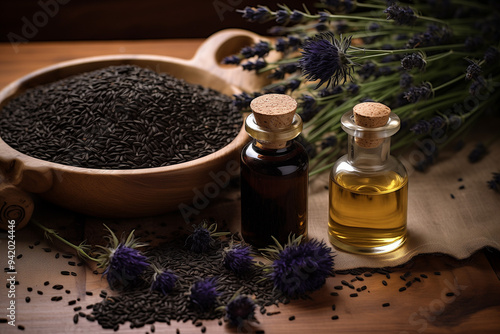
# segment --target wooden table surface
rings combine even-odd
[[[383,274],[377,273],[370,277],[360,276],[365,280],[352,282],[355,288],[368,287],[355,297],[350,296],[353,291],[346,287],[342,290],[335,290],[342,280],[352,281],[355,275],[338,273],[328,280],[325,287],[311,295],[312,300],[298,301],[267,310],[282,312],[272,316],[258,314],[259,324],[243,328],[243,332],[263,331],[267,333],[302,333],[306,331],[322,333],[500,333],[500,289],[499,252],[487,249],[479,251],[467,259],[459,261],[443,255],[421,255],[399,268],[393,268],[390,280]],[[15,327],[0,322],[0,333],[18,333],[21,328],[28,333],[75,333],[82,332],[109,333],[95,323],[83,320],[73,325],[74,306],[68,306],[68,301],[79,298],[77,305],[84,307],[102,299],[98,297],[101,290],[107,289],[106,280],[94,274],[89,266],[69,266],[65,258],[55,256],[68,251],[57,244],[51,244],[36,227],[29,225],[16,233],[17,273]],[[52,43],[30,43],[20,45],[17,54],[11,44],[0,45],[0,87],[37,69],[62,61],[82,57],[110,54],[145,53],[190,59],[203,40],[164,40],[158,41],[62,42]],[[39,200],[35,210],[46,224],[57,227],[63,235],[75,241],[83,237],[92,239],[104,220],[79,216]],[[159,222],[180,220],[173,214],[154,218],[105,222],[124,231],[139,224],[146,230],[161,233],[162,226]],[[212,203],[206,214],[225,220],[230,226],[239,220],[235,214],[222,209],[228,202],[238,206],[236,192],[233,188],[219,200]],[[173,323],[169,326],[163,323],[155,324],[156,333],[175,333],[177,328],[182,333],[201,333],[200,328],[190,323]],[[221,326],[215,321],[203,321],[207,333],[239,332],[226,325]],[[6,235],[3,231],[0,235],[0,267],[7,267]],[[398,291],[406,282],[399,277],[408,272],[421,279],[403,292]],[[8,305],[7,289],[0,293],[0,319],[5,318]],[[62,284],[70,293],[63,293],[63,300],[58,302],[51,301],[51,297],[62,294],[51,287],[55,284]],[[138,333],[152,332],[150,325],[135,330],[124,324],[119,331]],[[77,276],[60,276],[60,270],[72,270]],[[24,299],[28,296],[32,299],[28,304]],[[42,249],[51,247],[50,253]],[[87,291],[93,292],[92,296],[86,295]],[[336,314],[339,319],[331,320]],[[384,279],[388,284],[381,284]]]

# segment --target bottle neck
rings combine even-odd
[[[289,140],[279,145],[276,145],[276,143],[271,143],[259,140],[258,140],[254,138],[253,143],[254,147],[259,150],[263,151],[267,151],[279,153],[279,152],[289,150],[292,145],[293,140]]]
[[[383,169],[387,162],[390,156],[390,137],[384,138],[378,146],[371,148],[366,148],[358,145],[356,141],[356,137],[349,135],[348,138],[348,153],[347,158],[350,164],[359,168],[367,170],[378,170]]]

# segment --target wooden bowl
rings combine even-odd
[[[111,170],[74,167],[37,159],[16,151],[0,139],[0,169],[3,173],[4,182],[0,179],[0,208],[5,227],[8,219],[15,220],[18,228],[28,222],[33,206],[25,192],[39,194],[42,198],[74,211],[89,215],[103,217],[136,217],[157,215],[183,207],[196,210],[202,194],[209,200],[227,184],[225,176],[234,176],[238,171],[240,150],[249,138],[243,128],[232,142],[218,151],[192,161],[164,167],[127,170]],[[242,89],[254,91],[266,83],[266,79],[244,71],[239,68],[221,66],[220,62],[224,56],[238,52],[242,47],[260,41],[262,37],[244,30],[228,29],[214,34],[203,43],[191,60],[152,55],[118,55],[93,57],[63,62],[34,72],[12,83],[0,92],[0,109],[13,97],[32,87],[51,82],[73,75],[113,65],[132,64],[171,74],[188,82],[206,86],[228,95],[240,93]]]

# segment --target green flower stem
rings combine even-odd
[[[435,88],[433,88],[433,92],[435,92],[450,85],[451,85],[456,82],[465,78],[465,74],[463,74],[451,80],[446,83],[443,84]]]
[[[87,259],[92,261],[99,262],[99,260],[94,258],[89,255],[83,250],[81,246],[77,246],[58,235],[58,233],[54,230],[46,227],[41,224],[35,220],[32,219],[31,222],[43,230],[47,236],[54,237],[66,245],[76,250],[78,255],[79,255]]]
[[[311,171],[309,174],[310,177],[315,175],[332,168],[335,163],[335,162],[328,164],[322,167],[317,168]]]
[[[436,51],[434,50],[442,51],[448,49],[452,49],[456,48],[463,47],[463,44],[452,44],[450,45],[438,45],[419,48],[409,49],[384,50],[378,49],[359,48],[351,45],[349,48],[355,50],[355,51],[351,53],[358,52],[364,53],[367,52],[377,52],[387,54],[393,54],[408,53],[414,51]]]

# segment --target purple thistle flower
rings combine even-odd
[[[178,277],[170,270],[156,270],[153,276],[153,280],[151,286],[151,290],[160,292],[165,295],[166,295],[174,288],[176,281],[177,283]]]
[[[108,283],[111,289],[124,289],[135,283],[138,278],[149,265],[147,262],[147,258],[138,250],[134,248],[128,247],[120,243],[117,248],[109,254],[109,263],[102,275],[106,275]]]
[[[391,5],[384,10],[384,13],[388,14],[387,15],[387,20],[394,20],[397,24],[402,25],[411,25],[415,22],[416,18],[416,17],[412,9],[408,7],[402,8],[404,7],[401,7],[396,4],[391,4]]]
[[[334,261],[331,248],[327,247],[325,243],[313,239],[307,242],[301,242],[302,237],[291,241],[284,247],[279,246],[274,249],[279,251],[274,255],[275,259],[271,265],[271,270],[269,276],[273,282],[274,286],[284,294],[290,297],[299,297],[311,292],[319,289],[324,285],[326,278],[332,274]]]
[[[205,252],[212,247],[214,241],[213,237],[216,237],[229,234],[229,232],[216,232],[217,226],[215,223],[208,226],[206,221],[203,221],[202,223],[196,226],[193,226],[194,228],[193,232],[187,238],[185,243],[188,248],[192,251],[196,253],[201,253]]]
[[[407,92],[406,91],[404,97],[411,103],[415,103],[419,101],[428,99],[431,95],[432,91],[429,85],[427,84],[423,84],[423,85],[415,87],[411,87]]]
[[[486,155],[488,151],[486,146],[482,143],[477,143],[474,149],[469,153],[468,158],[469,162],[471,163],[475,163],[479,161]]]
[[[352,64],[346,53],[350,45],[351,40],[350,38],[339,40],[335,39],[332,32],[324,33],[306,41],[303,46],[302,56],[299,62],[306,80],[311,81],[315,81],[320,80],[316,88],[318,88],[325,83],[329,86],[330,84],[337,85],[341,79],[344,83],[348,77],[351,77],[351,68]]]
[[[250,246],[246,245],[237,244],[229,247],[223,251],[223,264],[226,268],[239,275],[247,271],[254,264],[253,257],[252,258]]]
[[[192,303],[197,306],[203,311],[207,310],[211,308],[216,304],[217,298],[220,294],[217,290],[217,282],[214,276],[206,279],[195,282],[191,287],[189,296]]]
[[[247,296],[243,295],[239,295],[233,299],[227,304],[225,309],[226,313],[225,318],[230,324],[234,326],[241,327],[244,321],[256,321],[255,312],[256,306],[253,300]]]
[[[412,53],[412,54],[405,56],[401,61],[401,63],[402,67],[406,70],[410,70],[414,68],[419,68],[417,69],[422,70],[424,69],[426,65],[426,61],[423,59],[421,55],[416,53]]]

